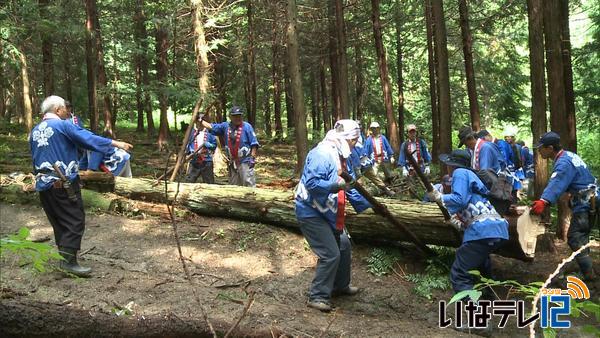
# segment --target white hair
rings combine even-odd
[[[41,114],[45,114],[49,112],[55,112],[53,111],[57,108],[63,107],[66,107],[66,103],[64,99],[62,97],[54,95],[52,95],[46,98],[45,98],[41,105]]]

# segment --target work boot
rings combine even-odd
[[[90,277],[91,268],[83,267],[78,264],[77,259],[77,250],[72,248],[60,247],[59,252],[64,259],[64,260],[60,262],[60,269],[64,270],[66,273],[74,275],[80,277]]]
[[[348,286],[348,287],[342,290],[337,290],[333,292],[332,291],[332,296],[341,296],[345,295],[350,296],[356,295],[361,290],[357,287],[353,286]]]
[[[318,300],[309,300],[307,304],[307,306],[321,311],[324,312],[329,312],[333,309],[330,303],[326,301],[316,299]]]

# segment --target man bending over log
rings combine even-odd
[[[131,149],[132,145],[127,143],[98,136],[68,120],[70,116],[63,98],[54,95],[46,98],[41,105],[41,111],[44,115],[42,122],[33,128],[29,142],[36,176],[36,189],[39,193],[43,208],[54,230],[55,241],[64,260],[61,264],[61,268],[71,274],[84,277],[89,276],[91,269],[80,266],[77,261],[77,253],[80,248],[81,242],[85,227],[85,216],[79,183],[78,166],[78,148],[104,153],[108,152],[114,147],[125,150]]]
[[[301,230],[309,245],[318,258],[315,276],[311,285],[308,306],[325,312],[333,310],[330,302],[333,295],[353,295],[359,292],[358,288],[350,285],[351,273],[351,245],[344,225],[346,197],[358,213],[371,207],[368,201],[340,176],[344,171],[356,178],[349,160],[352,149],[358,140],[360,132],[359,126],[354,120],[341,120],[335,123],[335,128],[327,133],[324,140],[308,153],[299,185],[295,193],[296,214]]]
[[[469,167],[471,163],[471,156],[467,150],[455,150],[448,154],[443,154],[439,157],[442,162],[447,165],[448,173],[452,178],[452,192],[448,194],[443,194],[436,190],[426,193],[430,201],[441,201],[451,214],[453,223],[465,231],[461,246],[457,249],[455,260],[451,268],[450,277],[454,292],[473,289],[474,283],[472,277],[469,273],[470,270],[479,270],[483,276],[489,277],[491,273],[491,265],[490,254],[501,246],[509,237],[507,221],[501,217],[485,196],[490,192],[473,171]]]

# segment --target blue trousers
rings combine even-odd
[[[350,285],[351,271],[351,245],[348,237],[346,233],[336,234],[329,224],[323,218],[306,218],[298,219],[300,224],[300,228],[312,251],[318,256],[318,260],[314,278],[311,284],[309,295],[311,301],[319,300],[327,302],[331,299],[331,295],[333,291],[344,290]]]
[[[451,268],[450,277],[453,288],[455,292],[473,289],[474,283],[472,275],[467,271],[474,270],[479,270],[483,276],[491,276],[491,260],[489,255],[503,244],[505,240],[498,238],[488,238],[484,239],[464,242],[457,250],[455,260]]]

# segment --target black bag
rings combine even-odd
[[[490,202],[499,214],[505,214],[508,210],[512,201],[512,181],[508,174],[501,172],[497,174],[493,169],[485,169],[483,170],[475,170],[474,172],[486,187],[488,188],[489,192],[487,196]]]

